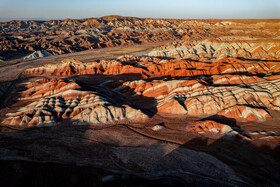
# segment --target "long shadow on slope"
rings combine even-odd
[[[213,115],[208,117],[207,117],[200,120],[200,121],[204,121],[211,120],[216,121],[216,122],[228,125],[232,127],[236,127],[236,119],[232,118],[228,118],[222,115]]]
[[[224,186],[264,185],[275,186],[280,183],[280,160],[279,162],[280,151],[279,146],[273,149],[267,146],[258,147],[248,142],[229,140],[225,137],[217,140],[213,140],[204,138],[195,138],[180,146],[167,154],[164,145],[169,145],[168,140],[164,141],[151,138],[144,137],[122,126],[116,126],[92,128],[89,126],[79,126],[71,125],[71,122],[64,121],[65,124],[49,127],[31,128],[0,135],[0,145],[1,149],[0,154],[0,186],[61,186],[131,186],[135,185],[150,186]],[[224,171],[215,166],[216,162],[210,163],[205,160],[211,155],[231,168],[237,176],[243,179],[243,182],[237,181],[228,181],[220,176],[211,175],[211,169],[215,174]],[[197,157],[196,161],[201,158],[201,162],[198,162],[196,168],[208,168],[209,174],[202,171],[190,171],[188,165],[194,164],[184,158],[193,156]],[[153,175],[154,169],[142,168],[143,164],[146,165],[152,164],[156,168],[164,168],[164,169],[163,174]],[[208,156],[203,154],[184,154],[188,153],[187,149],[208,154]],[[144,144],[156,140],[158,144],[150,145]],[[146,172],[145,177],[138,177],[142,172]],[[166,171],[172,171],[168,174],[164,173]],[[147,149],[138,149],[145,146]],[[178,164],[175,168],[173,163]]]
[[[250,142],[246,142],[230,140],[226,135],[217,140],[213,140],[204,138],[197,138],[193,139],[167,155],[165,156],[172,157],[177,154],[174,153],[181,149],[188,148],[196,151],[200,151],[209,154],[213,156],[224,163],[232,169],[237,176],[244,181],[239,184],[237,184],[241,181],[236,181],[236,184],[227,183],[230,187],[231,185],[244,186],[256,185],[261,186],[278,186],[280,183],[280,159],[279,161],[280,153],[280,147],[278,146],[272,148],[269,144],[265,144],[261,146],[256,146]]]
[[[116,126],[106,127],[96,127],[92,129],[91,126],[80,126],[72,125],[73,121],[64,120],[62,124],[50,127],[30,128],[12,132],[0,135],[0,145],[1,149],[0,154],[0,186],[76,186],[133,186],[137,185],[148,186],[185,186],[178,177],[172,176],[161,176],[157,178],[146,177],[140,177],[135,173],[140,172],[144,172],[139,164],[130,162],[126,163],[117,156],[119,154],[133,154],[133,149],[139,152],[139,145],[145,148],[145,145],[141,145],[141,141],[147,139],[123,126],[115,127]],[[125,146],[122,148],[129,149],[125,152],[115,153],[122,143],[135,145]],[[164,154],[164,150],[160,146],[156,148],[156,155],[160,156]],[[140,150],[142,157],[146,153]],[[132,157],[127,159],[135,159],[137,155]]]
[[[0,162],[0,186],[85,186],[100,186],[101,184],[99,179],[108,172],[107,168],[97,167],[91,167],[90,164],[85,164],[85,162],[98,154],[100,155],[100,161],[106,162],[110,153],[110,151],[104,149],[102,144],[99,145],[95,144],[90,145],[85,143],[85,133],[88,128],[87,126],[79,126],[71,128],[67,125],[58,125],[52,127],[30,128],[18,131],[7,133],[0,136],[1,151],[0,152],[2,158]],[[6,151],[7,158],[6,156],[4,151]]]
[[[280,60],[271,60],[257,59],[253,59],[241,57],[235,57],[238,59],[245,61],[255,61],[268,62],[280,62]]]
[[[100,82],[108,80],[133,81],[142,79],[148,82],[151,82],[155,80],[166,80],[164,81],[173,80],[197,80],[202,84],[207,86],[211,85],[212,86],[218,87],[223,86],[241,86],[245,87],[246,85],[245,84],[247,83],[242,83],[245,85],[237,84],[214,84],[212,75],[206,75],[200,74],[202,75],[184,76],[175,76],[167,75],[159,76],[144,78],[141,74],[137,73],[129,73],[131,74],[111,75],[97,75],[99,74],[93,75],[85,75],[71,76],[66,79],[75,79],[80,80],[87,79],[91,79],[90,82],[100,83]],[[254,76],[263,77],[266,75],[264,74],[256,74],[245,72],[235,72],[237,73],[217,74],[215,75],[239,75]]]
[[[76,82],[81,86],[83,91],[92,91],[96,92],[101,96],[108,100],[116,106],[120,107],[124,105],[128,105],[136,109],[140,109],[142,112],[150,117],[154,116],[157,112],[156,104],[157,102],[154,97],[147,97],[135,92],[136,91],[132,88],[122,83],[133,78],[135,80],[138,76],[141,81],[141,74],[125,74],[123,75],[91,75],[91,78],[83,79],[77,79]],[[114,80],[113,82],[108,84],[104,84],[104,82],[109,80]],[[98,80],[95,79],[98,78]]]
[[[237,123],[236,119],[232,118],[224,117],[226,116],[215,114],[217,115],[214,115],[204,118],[198,121],[204,121],[211,120],[219,123],[228,125],[229,126],[234,130],[250,139],[251,139],[249,135],[244,131],[241,130],[240,126],[237,125]]]
[[[10,81],[6,81],[0,82],[0,109],[2,109],[10,106],[16,102],[18,97],[18,94],[16,92],[18,91],[17,84],[22,82],[24,80],[20,78],[20,75],[17,76],[19,77],[15,80]]]

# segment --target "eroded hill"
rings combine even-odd
[[[243,40],[253,40],[262,38],[275,40],[279,36],[280,24],[279,20],[187,20],[159,19],[141,18],[114,16],[105,16],[105,17],[76,20],[72,19],[44,21],[12,21],[0,23],[0,60],[7,60],[22,57],[40,50],[45,50],[52,54],[59,54],[70,53],[90,49],[118,46],[125,46],[150,42],[161,41],[170,41],[196,39],[208,39],[219,38],[219,40],[230,41],[234,39]]]
[[[164,40],[170,41],[148,52],[144,55],[126,55],[113,59],[99,59],[87,62],[69,58],[47,64],[36,62],[20,61],[16,64],[1,67],[0,100],[0,117],[2,130],[0,138],[0,158],[5,169],[12,173],[20,171],[27,174],[12,178],[0,169],[6,179],[1,181],[20,183],[26,178],[33,178],[34,184],[40,184],[41,180],[50,185],[57,184],[49,171],[56,167],[56,176],[70,178],[62,184],[83,185],[85,181],[100,185],[118,182],[124,185],[134,184],[179,186],[194,185],[211,185],[234,186],[266,185],[275,186],[279,185],[280,99],[280,59],[279,20],[175,20],[145,19],[111,16],[94,19],[40,22],[30,21],[2,23],[2,37],[27,33],[56,30],[52,38],[46,40],[51,43],[58,38],[65,41],[61,34],[69,31],[67,38],[76,37],[82,39],[86,36],[108,37],[104,43],[122,39],[125,34],[129,39],[120,45],[136,41],[146,42]],[[70,48],[65,53],[82,49],[69,42]],[[89,46],[105,44],[100,40],[88,41]],[[20,51],[13,43],[3,43],[6,49],[14,47]],[[36,49],[53,53],[53,47]],[[33,45],[31,39],[23,39],[26,44]],[[14,80],[4,81],[4,76],[14,77]],[[41,172],[28,175],[34,169]],[[76,170],[84,172],[83,178]],[[51,180],[45,180],[43,176],[48,176]],[[1,49],[2,55],[8,51]],[[52,167],[44,163],[53,163]],[[88,177],[90,173],[94,178]]]

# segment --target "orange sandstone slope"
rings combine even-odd
[[[207,41],[213,53],[209,52],[205,49],[205,53],[196,51],[196,59],[191,58],[187,59],[172,55],[160,56],[122,56],[114,60],[85,63],[72,59],[65,59],[60,63],[27,69],[20,74],[27,79],[38,76],[37,81],[33,82],[24,82],[19,87],[17,106],[23,106],[12,112],[7,112],[6,116],[2,123],[3,125],[22,126],[32,126],[51,125],[68,118],[78,120],[81,124],[102,125],[125,123],[140,123],[144,124],[156,118],[165,118],[177,120],[188,118],[195,122],[194,126],[186,121],[186,131],[202,133],[206,136],[222,137],[226,134],[247,138],[242,136],[242,124],[251,123],[263,123],[276,120],[274,113],[280,111],[280,96],[279,88],[280,84],[279,73],[279,42],[273,42],[239,42],[239,44],[229,44],[237,51],[243,47],[248,51],[248,56],[243,58],[244,53],[228,53],[229,47],[224,42]],[[267,54],[260,59],[254,55],[259,48],[263,50],[259,55]],[[229,120],[241,125],[238,129],[230,125]],[[260,128],[250,129],[248,133],[255,131],[260,132],[266,129]],[[194,47],[190,50],[182,48],[180,53],[188,54]],[[209,123],[214,120],[214,125],[209,126],[207,121],[202,123],[201,120],[210,120]],[[273,133],[279,133],[279,127],[273,126]],[[267,135],[273,139],[280,137]],[[202,46],[203,41],[197,45]],[[157,53],[158,48],[152,53]],[[215,126],[215,121],[220,123]],[[217,53],[214,49],[220,49]]]
[[[101,75],[105,76],[134,74],[142,76],[143,80],[122,81],[124,80],[101,82],[97,87],[106,87],[115,92],[134,98],[143,97],[154,98],[157,111],[157,114],[172,115],[183,115],[195,117],[208,117],[212,115],[220,114],[229,118],[234,118],[239,121],[263,121],[270,117],[268,110],[279,110],[278,101],[278,90],[277,86],[279,82],[277,73],[280,65],[276,62],[255,62],[230,59],[231,62],[201,62],[197,63],[190,60],[164,60],[160,61],[156,57],[153,62],[145,62],[139,59],[134,62],[127,63],[127,58],[123,57],[118,59],[120,60],[96,63],[96,62],[83,64],[72,59],[66,60],[59,64],[24,70],[23,76],[36,75],[64,76],[79,75]],[[32,95],[37,94],[36,89],[31,83],[28,87],[33,90]],[[34,98],[23,94],[22,99]],[[45,94],[39,88],[40,94]],[[67,88],[72,88],[68,85]]]
[[[70,25],[77,29],[81,23],[85,28],[96,27],[100,24],[107,25],[112,29],[130,32],[131,29],[145,33],[147,28],[160,39],[165,26],[176,28],[181,40],[160,47],[142,56],[122,56],[113,60],[100,60],[87,63],[73,59],[65,59],[60,62],[39,66],[38,61],[23,62],[3,68],[1,72],[28,64],[28,68],[8,72],[18,76],[14,81],[0,82],[0,121],[2,129],[0,139],[0,162],[6,164],[9,171],[19,167],[4,161],[8,159],[47,162],[53,162],[96,167],[112,172],[128,174],[134,175],[162,180],[167,177],[178,179],[185,185],[190,184],[228,186],[266,185],[275,186],[279,185],[280,101],[280,45],[277,36],[278,20],[249,21],[243,20],[159,20],[151,19],[139,20],[132,18],[123,19],[119,17],[106,17],[102,19],[53,21],[48,22],[61,32]],[[0,172],[1,177],[7,173],[4,167]],[[132,22],[145,25],[141,31],[142,26],[136,27]],[[24,22],[15,27],[24,29]],[[101,176],[102,171],[89,176]],[[22,129],[14,133],[9,129]],[[183,28],[192,33],[184,34]],[[108,32],[108,36],[118,36]],[[16,169],[16,173],[24,169]],[[73,179],[79,178],[74,174]]]

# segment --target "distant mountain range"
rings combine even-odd
[[[92,49],[120,46],[125,46],[152,42],[173,41],[181,41],[209,39],[216,39],[219,35],[221,40],[233,40],[234,38],[246,40],[255,40],[261,37],[273,40],[279,36],[280,24],[280,20],[213,20],[163,19],[127,17],[116,15],[110,15],[97,18],[75,19],[53,20],[41,20],[44,18],[34,18],[34,20],[15,20],[4,22],[0,22],[0,60],[10,60],[23,57],[29,55],[35,51],[46,51],[53,55],[69,53]],[[181,49],[168,52],[183,56],[187,53],[181,53]],[[210,50],[208,54],[215,54],[211,48],[204,47]],[[195,56],[200,55],[194,52],[188,53]]]

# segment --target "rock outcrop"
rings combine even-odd
[[[115,99],[99,93],[91,91],[82,91],[80,86],[73,81],[65,81],[58,79],[43,79],[26,85],[27,90],[23,91],[19,100],[29,101],[31,103],[20,109],[15,113],[7,113],[8,118],[3,121],[3,124],[10,125],[28,126],[49,125],[53,125],[65,118],[77,119],[82,122],[77,124],[109,125],[110,124],[123,122],[127,121],[132,122],[137,122],[147,120],[148,116],[140,111],[142,110],[133,108],[128,105],[120,105]]]
[[[29,55],[23,58],[26,59],[24,60],[31,59],[40,58],[50,56],[51,56],[53,55],[48,52],[43,50],[44,51],[36,51]]]
[[[181,42],[177,44],[159,48],[149,53],[150,56],[168,57],[183,58],[191,58],[195,59],[204,58],[215,59],[220,60],[218,59],[233,57],[238,58],[238,57],[242,58],[253,59],[264,59],[268,58],[273,59],[280,59],[280,41],[253,41],[255,42],[249,41],[232,41],[204,40],[201,41],[193,41]]]
[[[72,59],[67,59],[59,63],[25,70],[22,75],[27,77],[31,75],[50,76],[73,76],[84,75],[121,76],[138,75],[143,80],[113,80],[100,83],[95,86],[105,87],[129,98],[131,102],[137,101],[139,97],[150,98],[154,98],[154,102],[138,104],[138,108],[143,108],[143,105],[155,107],[158,115],[171,116],[206,117],[218,115],[234,119],[241,122],[256,121],[264,121],[271,118],[270,110],[280,111],[279,98],[279,88],[280,84],[278,72],[280,67],[278,60],[270,60],[272,56],[263,56],[262,60],[252,58],[253,51],[248,58],[226,57],[218,59],[210,57],[205,60],[201,59],[200,61],[189,59],[170,59],[166,57],[159,58],[155,57],[122,56],[115,60],[85,63]],[[256,46],[254,41],[252,44],[245,44],[256,49],[254,51],[261,48]],[[268,51],[275,47],[266,47],[265,50]],[[261,41],[259,45],[265,45]],[[276,55],[279,51],[275,50]],[[267,45],[273,46],[271,43]]]
[[[74,82],[67,82],[57,79],[45,79],[26,85],[26,91],[22,92],[20,100],[37,100],[21,109],[17,113],[9,114],[4,124],[19,125],[27,124],[38,125],[48,121],[59,121],[59,118],[69,118],[78,119],[95,124],[99,123],[105,124],[126,119],[137,121],[150,118],[131,106],[123,106],[116,98],[108,99],[114,92],[127,98],[127,100],[139,109],[148,109],[152,107],[157,110],[157,115],[168,116],[182,116],[199,118],[217,115],[242,122],[257,121],[261,122],[271,118],[270,110],[280,111],[279,87],[280,83],[278,78],[279,66],[278,62],[268,61],[248,61],[233,58],[210,62],[198,62],[190,60],[163,60],[156,58],[143,58],[129,56],[116,59],[118,60],[84,63],[71,59],[64,60],[60,63],[26,70],[21,74],[26,77],[36,75],[45,76],[66,76],[90,75],[115,76],[137,74],[141,76],[143,80],[132,80],[128,81],[118,80],[108,80],[94,85],[95,89],[106,88],[108,92],[101,96],[98,92],[81,91],[82,87]],[[144,98],[153,98],[153,102],[145,102]],[[88,116],[84,115],[84,110],[88,112]],[[48,119],[43,122],[41,118]],[[38,118],[33,121],[33,116]],[[50,107],[46,112],[44,109]],[[85,102],[80,106],[81,101]]]
[[[13,21],[0,23],[0,60],[4,60],[0,65],[0,186],[89,186],[240,186],[279,186],[280,174],[279,156],[280,130],[279,123],[280,117],[280,20],[187,20],[139,18],[115,16],[106,16],[100,18],[41,21]],[[145,48],[137,46],[143,51],[127,52],[134,55],[116,56],[131,50],[120,53],[116,49],[101,49],[96,53],[88,55],[91,51],[66,55],[80,60],[57,57],[53,57],[30,60],[19,59],[5,62],[5,60],[17,58],[31,54],[28,59],[58,54],[69,53],[90,49],[121,46],[117,49],[125,49],[124,46],[145,43]],[[159,47],[151,50],[150,46],[159,46],[158,41],[166,41]],[[153,44],[147,42],[158,42]]]
[[[1,41],[5,49],[1,51],[5,53],[18,45],[30,47],[29,51],[40,49],[50,51],[36,51],[26,59],[108,46],[125,45],[145,42],[180,39],[157,48],[143,56],[121,56],[115,59],[107,60],[103,59],[85,63],[74,59],[65,59],[58,63],[46,64],[42,66],[30,63],[24,71],[17,74],[17,80],[1,84],[5,87],[0,89],[1,107],[11,107],[1,110],[0,116],[2,126],[25,127],[55,125],[68,118],[74,122],[70,124],[84,124],[103,127],[110,125],[124,124],[128,125],[133,124],[139,127],[148,128],[154,133],[164,132],[173,127],[157,124],[150,124],[156,121],[180,121],[180,127],[175,127],[182,131],[212,138],[231,138],[248,141],[255,137],[267,138],[277,142],[279,138],[277,128],[273,127],[268,128],[267,132],[272,132],[263,137],[258,134],[264,130],[260,125],[249,128],[245,124],[260,124],[266,127],[266,121],[274,125],[280,110],[280,67],[279,63],[280,55],[280,43],[276,36],[280,31],[274,28],[280,27],[279,20],[265,20],[261,23],[254,20],[178,20],[144,19],[115,16],[109,16],[95,19],[51,21],[43,22],[16,21],[1,23],[0,27],[6,34]],[[37,34],[44,29],[48,30],[27,40],[25,32],[31,34],[34,30]],[[34,45],[33,38],[35,43],[40,43],[41,47]],[[10,24],[9,29],[4,26]],[[55,46],[50,44],[55,41]]]

